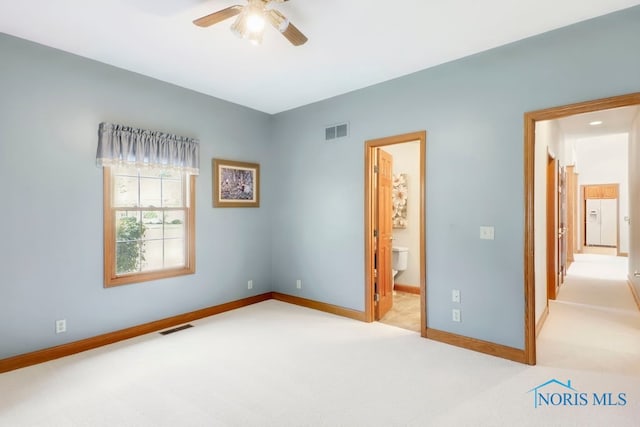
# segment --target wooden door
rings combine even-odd
[[[558,242],[557,235],[558,231],[557,222],[557,175],[557,161],[549,156],[547,166],[547,189],[546,193],[547,205],[547,225],[546,223],[547,247],[547,298],[555,301],[558,287],[558,265],[557,250]]]
[[[567,169],[567,231],[567,270],[574,260],[574,254],[576,250],[576,217],[577,195],[577,176],[575,172],[575,166],[569,166]]]
[[[377,212],[376,220],[377,224],[376,265],[376,304],[375,317],[377,321],[381,318],[392,308],[393,300],[392,249],[392,168],[393,159],[391,155],[381,149],[377,149],[377,204],[376,208]]]
[[[561,167],[559,171],[558,180],[558,281],[559,285],[563,284],[566,275],[567,263],[567,175],[565,167]]]

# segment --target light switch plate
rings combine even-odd
[[[452,291],[452,302],[459,303],[460,303],[460,290],[455,289],[453,290]]]
[[[480,229],[480,239],[485,240],[494,240],[494,227],[492,226],[481,226]]]

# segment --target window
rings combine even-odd
[[[123,167],[104,167],[104,211],[105,287],[194,273],[195,269],[194,243],[195,227],[195,177],[179,170],[171,169]]]
[[[156,131],[145,130],[122,125],[103,122],[99,124],[96,163],[103,168],[104,242],[104,283],[106,287],[195,273],[195,177],[199,172],[199,143],[197,139]]]

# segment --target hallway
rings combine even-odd
[[[592,254],[575,254],[575,261],[570,267],[564,284],[556,301],[550,301],[549,315],[537,341],[538,357],[538,365],[559,368],[564,368],[640,376],[640,313],[627,283],[627,258]]]

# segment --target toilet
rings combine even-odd
[[[408,248],[406,247],[394,246],[392,249],[392,262],[393,284],[395,287],[395,278],[398,273],[402,271],[406,270],[408,262]]]

